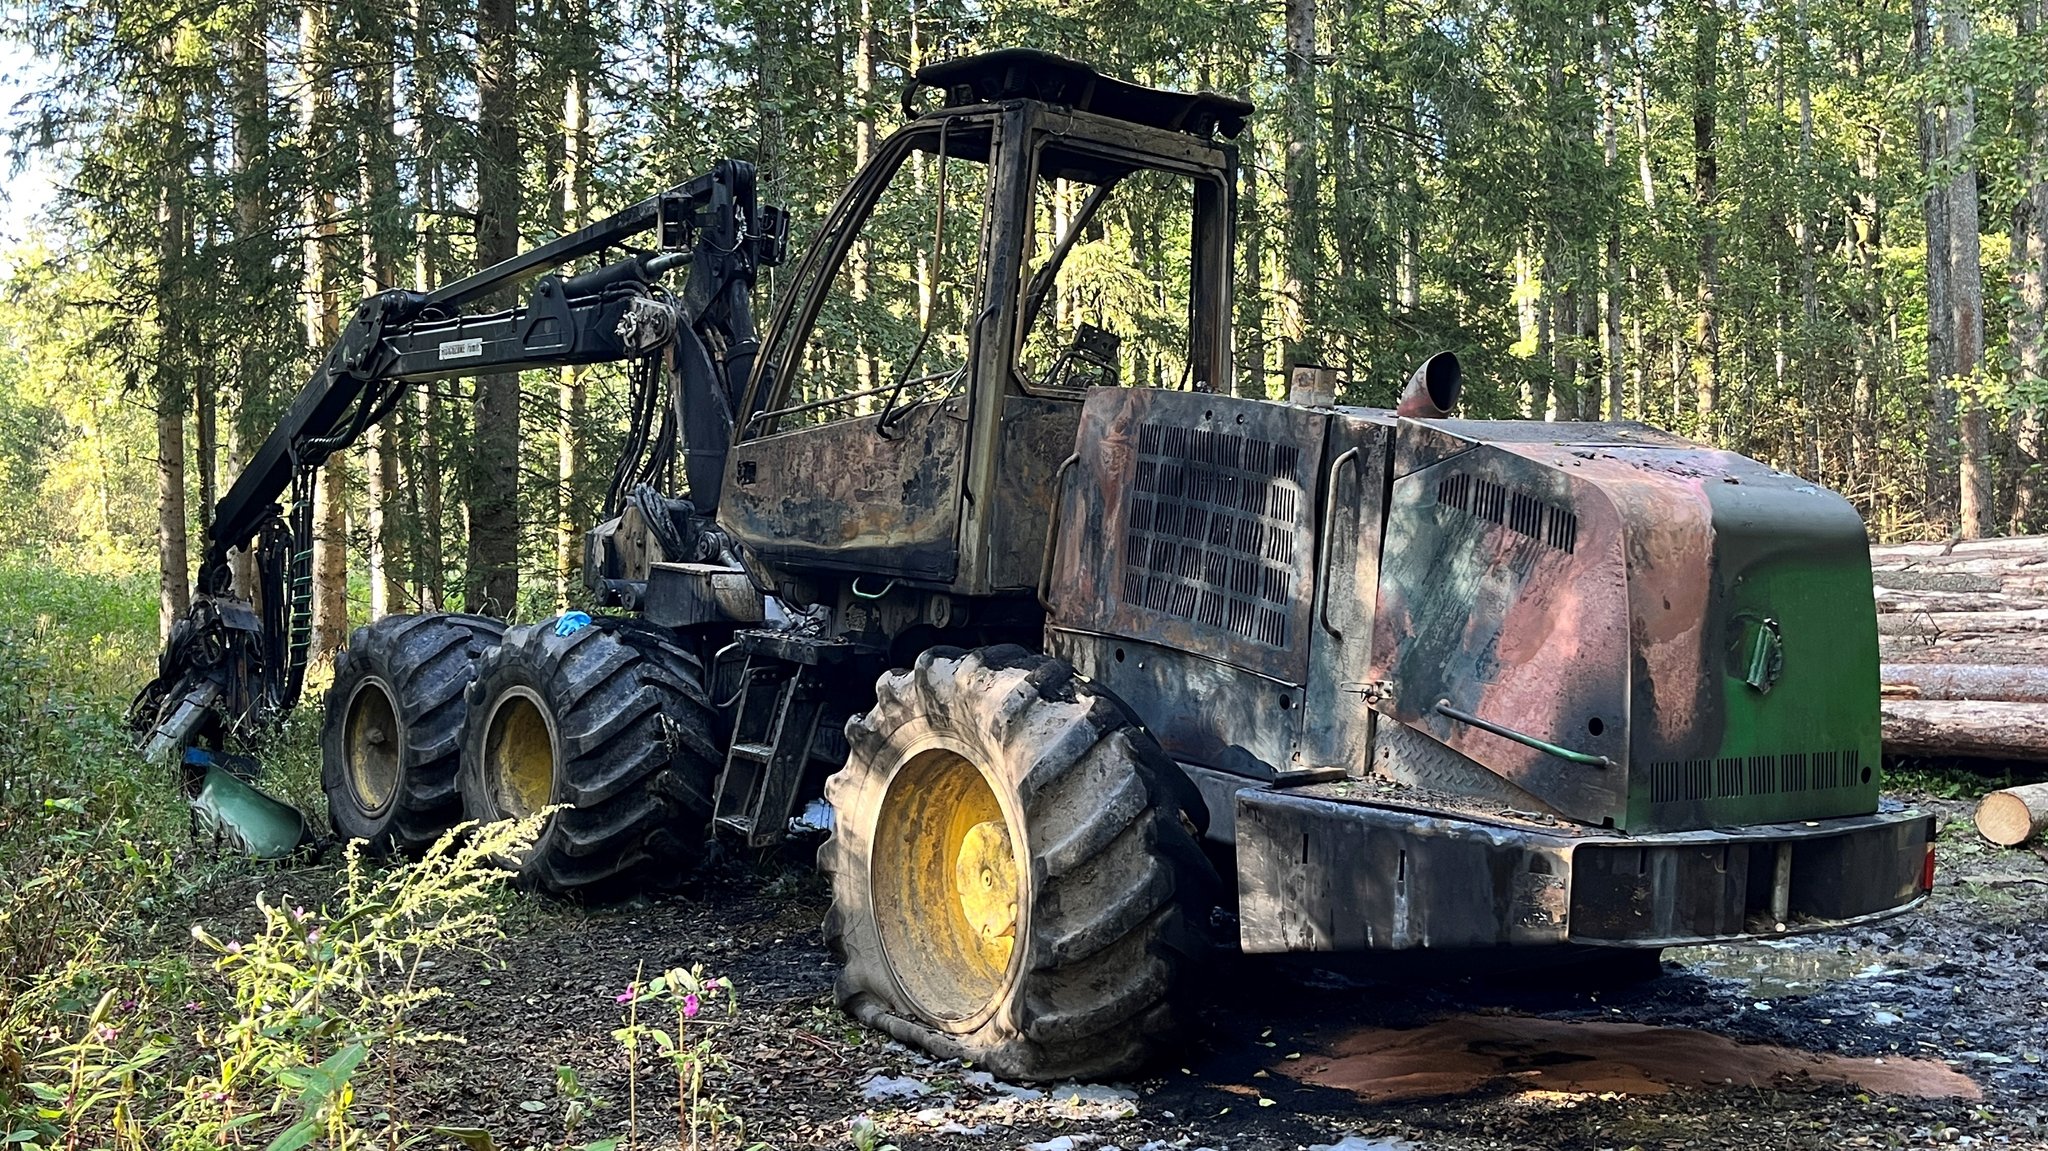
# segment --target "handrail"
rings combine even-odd
[[[1036,592],[1039,604],[1049,616],[1055,612],[1048,598],[1048,590],[1061,522],[1061,513],[1064,502],[1064,480],[1067,473],[1079,460],[1079,454],[1075,453],[1066,458],[1056,471],[1051,487],[1053,501],[1048,521],[1047,533]]]
[[[1342,639],[1342,632],[1330,623],[1328,611],[1329,603],[1329,577],[1338,475],[1346,463],[1355,463],[1361,450],[1354,447],[1342,453],[1332,462],[1325,492],[1322,524],[1319,535],[1316,593],[1319,597],[1318,620],[1323,629],[1335,638]]]
[[[1438,701],[1434,708],[1436,713],[1547,754],[1578,764],[1608,768],[1616,766],[1615,761],[1606,756],[1598,756],[1570,750],[1525,733],[1488,721],[1470,713],[1451,707],[1448,699]]]

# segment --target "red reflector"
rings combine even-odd
[[[1934,885],[1936,865],[1935,845],[1930,842],[1927,846],[1921,880],[1921,887],[1923,891],[1931,891]]]

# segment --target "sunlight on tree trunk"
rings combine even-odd
[[[1949,285],[1953,303],[1955,374],[1961,391],[1960,534],[1967,539],[1985,535],[1993,516],[1989,421],[1983,397],[1985,337],[1984,302],[1976,165],[1969,155],[1976,129],[1974,86],[1964,83],[1949,110],[1945,151],[1953,170],[1947,191],[1951,251]],[[1944,41],[1951,55],[1958,60],[1969,57],[1973,20],[1966,0],[1950,0],[1944,11]]]
[[[1928,414],[1925,495],[1925,516],[1935,530],[1952,529],[1956,508],[1955,394],[1952,383],[1956,370],[1953,318],[1954,304],[1950,288],[1951,260],[1950,203],[1942,173],[1948,162],[1946,117],[1941,101],[1923,97],[1918,108],[1917,128],[1922,167],[1927,299]],[[1933,34],[1927,0],[1912,0],[1914,57],[1923,76],[1931,71],[1934,59]]]
[[[588,416],[583,369],[567,366],[560,371],[558,386],[557,520],[555,527],[555,596],[558,607],[566,608],[581,562],[583,531],[590,526],[584,491],[584,424]],[[589,14],[581,0],[569,0],[566,16],[570,34],[576,38],[576,50],[563,84],[563,156],[560,205],[563,231],[574,231],[587,223],[590,137],[588,106],[588,59],[584,48]]]
[[[2012,309],[2008,324],[2017,404],[2014,416],[2015,468],[2011,530],[2017,533],[2048,529],[2048,424],[2043,408],[2048,405],[2048,348],[2044,348],[2044,313],[2048,313],[2048,112],[2039,81],[2028,75],[2015,87],[2015,119],[2023,133],[2019,187],[2011,213],[2009,274]],[[2018,0],[2015,26],[2022,43],[2041,43],[2044,0]]]
[[[375,2],[361,8],[363,42],[371,56],[358,69],[358,126],[362,291],[365,299],[397,285],[402,238],[396,159],[393,30]],[[402,408],[370,429],[367,508],[370,613],[373,620],[403,609],[406,597],[403,579],[405,556],[399,481]]]
[[[185,614],[190,602],[190,572],[188,555],[184,425],[186,396],[181,371],[188,358],[180,283],[188,240],[184,184],[187,174],[182,158],[163,170],[157,215],[160,239],[156,302],[158,314],[158,343],[155,369],[160,638],[167,638],[175,621]],[[184,113],[181,100],[168,112],[175,117],[174,133],[182,136]]]

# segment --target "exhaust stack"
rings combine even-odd
[[[1399,416],[1420,419],[1435,419],[1450,416],[1462,388],[1462,368],[1454,352],[1444,351],[1431,356],[1412,374],[1399,400],[1396,411]]]

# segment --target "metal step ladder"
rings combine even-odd
[[[823,701],[823,683],[817,667],[749,656],[742,674],[741,696],[733,727],[733,737],[714,800],[714,825],[741,836],[749,847],[770,847],[784,839],[815,739]]]

